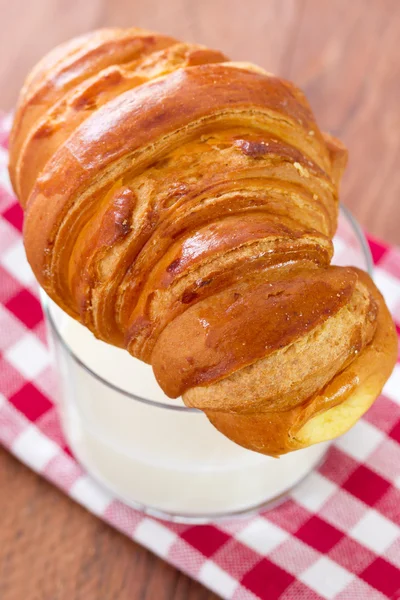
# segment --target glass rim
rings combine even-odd
[[[138,395],[121,388],[104,378],[94,371],[79,358],[67,343],[61,334],[51,313],[50,306],[50,299],[44,291],[40,287],[40,294],[42,307],[47,321],[53,334],[56,338],[62,347],[73,361],[87,373],[109,389],[131,399],[152,407],[188,413],[203,413],[200,409],[185,406],[165,404],[159,401],[149,399]],[[364,233],[360,225],[348,208],[340,203],[339,209],[350,224],[360,245],[365,261],[368,274],[372,277],[373,273],[373,260],[370,248]]]

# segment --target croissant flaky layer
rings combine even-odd
[[[64,310],[87,326],[100,339],[128,349],[131,354],[151,364],[162,388],[171,397],[182,395],[186,405],[201,408],[220,431],[239,444],[265,454],[277,455],[333,437],[348,429],[378,395],[396,360],[397,343],[393,324],[383,299],[369,277],[355,268],[330,267],[338,210],[338,186],[348,156],[340,141],[320,132],[301,90],[251,64],[230,62],[221,52],[138,29],[105,29],[74,39],[46,56],[31,73],[20,95],[10,144],[10,176],[25,213],[24,238],[28,259],[42,287]]]

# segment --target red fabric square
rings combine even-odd
[[[315,549],[323,553],[327,553],[330,550],[343,538],[344,534],[333,526],[328,523],[317,516],[313,516],[297,531],[296,536],[304,542]]]
[[[384,255],[388,250],[388,247],[382,243],[370,238],[368,240],[372,255],[375,264],[378,264],[381,260]]]
[[[22,289],[17,295],[13,297],[6,303],[6,307],[26,325],[29,329],[33,329],[43,318],[41,306],[38,300],[31,292],[26,289]]]
[[[373,587],[375,588],[384,594],[386,594],[388,598],[399,598],[400,594],[400,570],[379,556],[374,562],[361,573],[360,577]]]
[[[389,435],[395,440],[400,443],[400,419],[395,426],[390,430]]]
[[[200,525],[202,526],[191,527],[182,533],[181,537],[205,556],[210,557],[224,544],[231,538],[229,536],[214,526],[210,525]]]
[[[270,561],[264,558],[242,578],[241,584],[251,591],[262,600],[275,600],[280,598],[283,593],[295,580],[293,576]]]
[[[374,506],[378,501],[387,491],[390,487],[390,483],[385,479],[364,465],[360,465],[343,485],[343,488],[369,505]]]
[[[49,410],[53,408],[53,404],[31,383],[27,383],[16,393],[10,398],[10,402],[31,421],[34,422]]]
[[[17,229],[18,231],[22,232],[23,218],[23,212],[21,207],[17,202],[11,206],[3,213],[3,217]]]

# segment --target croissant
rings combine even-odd
[[[25,211],[24,236],[27,257],[41,286],[59,306],[107,343],[126,348],[132,355],[150,364],[161,387],[170,398],[182,395],[186,405],[203,410],[213,425],[231,440],[251,450],[275,456],[335,437],[350,428],[378,396],[396,361],[397,343],[394,326],[383,299],[368,275],[358,269],[330,266],[338,212],[338,187],[348,154],[339,140],[320,132],[304,95],[296,86],[249,63],[230,62],[222,53],[139,29],[104,29],[75,39],[55,49],[34,68],[21,91],[10,141],[10,179]]]

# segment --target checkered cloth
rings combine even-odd
[[[33,275],[25,259],[21,238],[22,213],[13,196],[6,171],[9,117],[0,118],[0,442],[23,462],[63,490],[71,497],[104,520],[226,599],[245,600],[285,600],[343,599],[376,600],[385,598],[400,599],[400,361],[382,395],[361,421],[332,447],[324,464],[291,493],[290,499],[279,507],[250,518],[231,520],[203,526],[176,525],[150,518],[126,506],[97,485],[81,468],[70,453],[63,437],[54,403],[55,397],[54,374],[46,342],[45,326]],[[376,282],[384,293],[389,307],[400,325],[400,252],[374,241],[370,241],[376,266]]]

